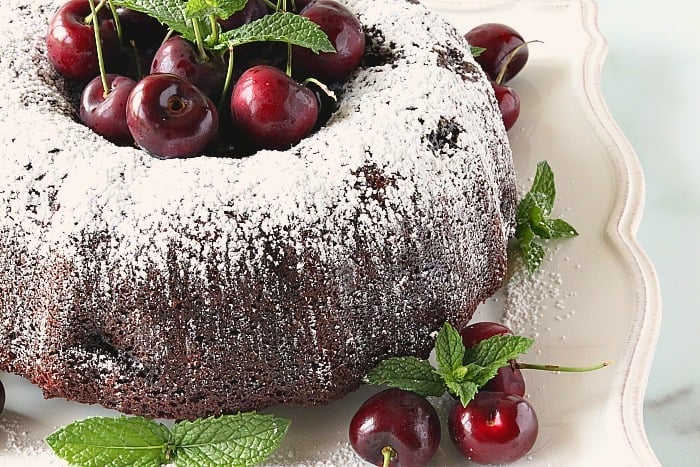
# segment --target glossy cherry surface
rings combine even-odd
[[[181,77],[197,87],[212,99],[216,99],[222,91],[226,75],[226,70],[222,63],[213,58],[206,61],[200,60],[195,47],[191,42],[179,36],[174,36],[165,41],[156,52],[151,65],[151,73],[170,73]]]
[[[535,412],[527,400],[514,395],[496,392],[480,391],[470,403],[465,407],[458,402],[449,413],[447,424],[452,441],[462,454],[473,461],[482,464],[502,464],[514,462],[527,454],[535,443],[538,432],[538,420]]]
[[[46,47],[48,60],[59,73],[69,79],[86,82],[99,74],[98,56],[93,26],[86,24],[85,20],[91,13],[89,2],[85,0],[70,0],[61,6],[50,20],[46,36]],[[104,15],[99,15],[99,28],[104,59],[107,65],[116,60],[119,52],[119,43],[114,21],[110,19],[104,19]]]
[[[113,74],[107,74],[106,79],[109,89],[109,94],[105,96],[102,80],[99,76],[90,81],[81,94],[80,118],[83,123],[97,133],[115,144],[126,145],[134,141],[126,121],[126,109],[129,96],[137,82],[129,78]]]
[[[441,436],[438,415],[430,403],[424,398],[414,393],[392,388],[380,392],[368,399],[358,410],[351,420],[349,431],[350,444],[362,458],[375,465],[382,465],[383,461],[382,449],[389,446],[394,452],[390,465],[395,466],[424,466],[434,455],[439,445]]]
[[[361,24],[355,15],[344,6],[332,0],[317,0],[310,3],[299,13],[315,23],[326,33],[336,52],[322,52],[317,54],[306,48],[294,47],[292,63],[296,73],[304,77],[313,77],[325,82],[341,81],[347,78],[350,74],[360,63],[364,54],[365,44],[365,36]]]
[[[522,46],[509,63],[503,79],[500,83],[506,83],[520,72],[527,62],[529,54],[528,48],[522,36],[513,28],[504,24],[496,23],[485,23],[470,30],[464,36],[471,46],[481,47],[487,49],[475,59],[492,80],[496,80],[501,69],[510,53],[518,47]]]
[[[483,321],[470,324],[463,328],[459,331],[465,348],[469,348],[484,340],[497,335],[513,335],[513,332],[507,327],[499,323],[487,321]]]
[[[169,74],[152,74],[141,80],[132,90],[127,103],[127,123],[136,143],[154,156],[161,158],[189,157],[199,154],[215,137],[218,127],[218,114],[212,101],[192,84],[175,75]]]
[[[267,14],[268,14],[268,8],[262,0],[248,0],[243,9],[235,13],[226,19],[218,21],[223,31],[228,31],[261,18]]]
[[[279,69],[264,64],[249,69],[240,77],[233,90],[230,107],[234,125],[242,135],[260,147],[274,149],[286,149],[308,135],[313,129],[318,116],[318,102],[313,92],[308,88],[295,81]]]
[[[516,91],[511,87],[491,82],[503,121],[506,130],[510,130],[514,125],[518,119],[520,114],[520,98]]]

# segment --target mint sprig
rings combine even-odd
[[[57,430],[46,438],[47,443],[59,457],[76,466],[108,465],[113,466],[159,466],[173,461],[178,466],[207,465],[247,466],[262,462],[276,449],[288,430],[290,421],[270,415],[261,415],[254,412],[242,413],[175,423],[172,430],[160,423],[141,417],[95,417],[77,421]]]
[[[480,342],[470,349],[465,349],[459,332],[449,323],[445,323],[436,337],[435,347],[437,367],[433,367],[429,362],[412,357],[395,357],[385,360],[367,374],[366,381],[371,384],[380,384],[418,393],[424,396],[441,396],[446,391],[458,398],[465,407],[476,394],[479,388],[495,376],[499,368],[509,365],[510,361],[525,353],[535,341],[526,337],[508,335],[491,337]]]
[[[566,238],[579,235],[575,228],[562,219],[550,219],[555,199],[556,193],[553,171],[546,161],[541,161],[538,165],[531,189],[519,203],[516,214],[516,228],[515,237],[525,260],[526,267],[530,273],[534,273],[540,266],[544,258],[544,248],[537,238],[544,239]]]
[[[235,13],[239,11],[243,10],[248,0],[187,0],[185,9],[186,15],[190,18],[206,18],[213,16],[219,19],[225,20]]]
[[[113,0],[114,6],[124,7],[147,14],[173,30],[179,33],[185,38],[191,41],[196,41],[195,29],[193,25],[192,18],[187,12],[187,6],[190,2],[184,2],[181,0]],[[211,34],[210,26],[206,23],[200,25],[203,29],[202,34],[205,36]]]
[[[269,41],[282,42],[311,49],[314,53],[323,52],[336,52],[326,33],[322,31],[318,25],[307,18],[290,12],[278,11],[221,34],[218,45],[214,46],[214,49],[229,48],[252,42]]]

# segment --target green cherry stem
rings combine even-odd
[[[264,3],[270,8],[274,10],[277,10],[277,5],[269,0],[263,0],[263,4]]]
[[[212,31],[212,38],[211,43],[216,44],[218,43],[219,39],[219,29],[220,29],[218,24],[216,15],[211,14],[213,15],[209,15],[209,19]]]
[[[93,23],[93,21],[97,16],[97,14],[100,10],[105,4],[107,0],[101,0],[99,4],[98,3],[96,7],[92,8],[91,9],[91,13],[84,20],[85,24],[89,25],[89,24]]]
[[[199,55],[199,59],[203,62],[205,62],[209,60],[204,47],[204,43],[202,35],[201,26],[197,18],[192,18],[192,22],[195,35],[196,43]]]
[[[105,98],[109,95],[109,86],[107,81],[104,60],[99,29],[99,21],[94,21],[93,28],[95,38],[99,69],[103,88],[103,94]],[[91,16],[97,20],[97,10],[95,6],[94,0],[88,0],[91,11]]]
[[[381,452],[383,457],[383,462],[382,467],[389,467],[391,462],[392,458],[396,456],[396,452],[393,448],[389,446],[384,446],[386,447],[383,447]]]
[[[124,43],[123,42],[123,34],[121,22],[118,14],[112,0],[107,0],[107,3],[110,9],[112,16],[114,20],[118,38],[120,44]]]
[[[520,50],[525,47],[529,44],[534,43],[542,43],[542,41],[536,40],[532,40],[534,41],[529,41],[522,44],[518,46],[509,53],[500,69],[495,81],[496,84],[502,84],[503,79],[507,70],[508,66],[518,52]]]
[[[232,83],[234,67],[234,47],[229,44],[228,49],[228,63],[227,72],[223,89],[220,98],[218,105],[218,111],[220,115],[224,109],[225,100]]]
[[[544,364],[533,364],[517,362],[515,363],[515,367],[519,369],[526,369],[559,372],[586,372],[593,371],[612,365],[613,361],[607,361],[596,365],[580,367],[565,366]]]
[[[292,71],[292,44],[288,42],[287,47],[287,59],[286,72],[287,76],[291,77]]]

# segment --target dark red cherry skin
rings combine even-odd
[[[438,449],[441,436],[439,419],[435,410],[425,398],[414,393],[392,388],[380,392],[368,399],[358,410],[351,420],[349,431],[349,439],[354,450],[365,460],[375,465],[383,465],[382,449],[388,445],[397,454],[392,459],[390,466],[423,466],[428,463]]]
[[[470,403],[465,407],[458,403],[452,408],[448,417],[447,424],[451,439],[459,451],[470,460],[482,464],[502,464],[514,462],[527,454],[535,443],[538,432],[538,422],[536,414],[529,402],[521,397],[504,393],[480,391]]]
[[[179,36],[174,36],[165,41],[156,52],[151,65],[151,73],[167,73],[177,75],[193,84],[212,99],[217,99],[223,88],[226,75],[226,71],[222,63],[213,58],[206,61],[200,61],[195,46],[187,40]]]
[[[513,333],[507,326],[494,322],[484,321],[470,324],[459,331],[465,348],[470,348],[482,341],[496,335],[513,335]]]
[[[99,74],[97,50],[93,27],[85,23],[85,18],[89,16],[91,12],[88,0],[70,0],[61,6],[50,20],[46,36],[47,57],[52,66],[63,76],[72,80],[86,82]],[[110,19],[104,19],[102,15],[98,15],[100,18],[99,25],[101,36],[101,43],[104,59],[107,65],[118,58],[119,44],[114,21]]]
[[[311,133],[318,116],[318,102],[313,92],[308,88],[295,81],[277,68],[266,65],[258,65],[247,70],[238,80],[233,90],[230,107],[234,125],[241,134],[248,138],[259,147],[271,149],[286,149]]]
[[[354,14],[344,6],[333,0],[317,0],[310,3],[299,13],[318,25],[322,31],[326,33],[336,52],[322,52],[317,54],[306,48],[294,47],[292,63],[296,73],[304,77],[313,77],[327,83],[345,80],[361,61],[364,54],[365,44],[365,36],[361,24]]]
[[[167,159],[190,157],[199,154],[214,138],[218,129],[218,115],[214,103],[195,86],[179,77],[171,74],[152,74],[139,81],[130,94],[127,104],[127,123],[136,143],[155,157]]]
[[[154,18],[144,13],[124,7],[118,7],[116,9],[121,25],[125,45],[128,45],[130,41],[134,41],[139,50],[143,51],[150,48],[156,49],[164,39],[167,32],[167,27]]]
[[[219,23],[223,31],[228,31],[249,23],[265,16],[268,12],[267,6],[265,4],[262,0],[248,0],[244,8],[230,16],[225,20],[219,20]]]
[[[516,91],[511,87],[493,82],[491,82],[503,121],[506,130],[510,130],[514,125],[518,119],[520,114],[520,98]]]
[[[4,386],[1,380],[0,382],[0,412],[1,414],[4,409],[4,408],[6,400],[6,395]]]
[[[136,81],[126,77],[114,74],[107,74],[106,78],[110,93],[105,97],[102,81],[99,76],[90,81],[82,92],[80,108],[80,118],[83,123],[97,133],[113,143],[120,145],[128,145],[134,141],[126,121],[126,111],[127,103],[130,93],[136,85]]]
[[[514,29],[506,25],[498,23],[485,23],[470,30],[464,36],[471,46],[481,47],[487,49],[475,59],[491,79],[495,81],[502,67],[506,61],[506,57],[515,49],[525,43],[523,37]],[[518,51],[508,65],[502,83],[506,83],[520,72],[527,62],[529,54],[528,46],[524,45]]]

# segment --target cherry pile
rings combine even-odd
[[[447,423],[450,438],[459,452],[472,461],[483,464],[495,464],[512,462],[524,456],[533,446],[538,434],[538,421],[534,410],[529,402],[524,398],[525,384],[522,374],[513,361],[511,366],[503,367],[494,378],[481,388],[472,401],[464,406],[457,400],[449,413]],[[351,421],[349,431],[350,444],[361,457],[374,465],[389,466],[424,466],[437,451],[441,437],[438,415],[426,398],[413,392],[392,388],[382,391],[368,399],[357,411]],[[464,327],[460,332],[464,346],[469,348],[490,337],[497,335],[513,334],[506,326],[492,322],[479,322]]]
[[[527,62],[529,55],[528,44],[518,32],[509,26],[498,23],[486,23],[475,27],[463,35],[471,47],[482,50],[474,57],[489,78],[496,97],[506,130],[512,128],[520,114],[520,97],[512,87],[506,86],[506,83],[516,76],[523,68]]]
[[[234,47],[230,51],[210,50],[169,31],[149,14],[123,7],[112,8],[112,1],[82,0],[67,0],[51,18],[46,36],[47,55],[50,63],[64,77],[84,85],[79,112],[81,121],[98,134],[118,145],[136,145],[158,158],[192,157],[210,149],[216,154],[223,145],[230,150],[226,155],[243,155],[261,149],[287,149],[324,124],[330,113],[328,96],[321,95],[326,86],[342,83],[359,64],[364,54],[365,38],[361,24],[352,12],[333,0],[296,1],[297,13],[315,23],[328,38],[336,52],[314,53],[305,48],[277,42],[253,42]],[[278,10],[263,0],[248,0],[244,8],[225,19],[217,19],[218,28],[222,33],[246,25]],[[278,2],[278,8],[286,8],[287,2]]]

